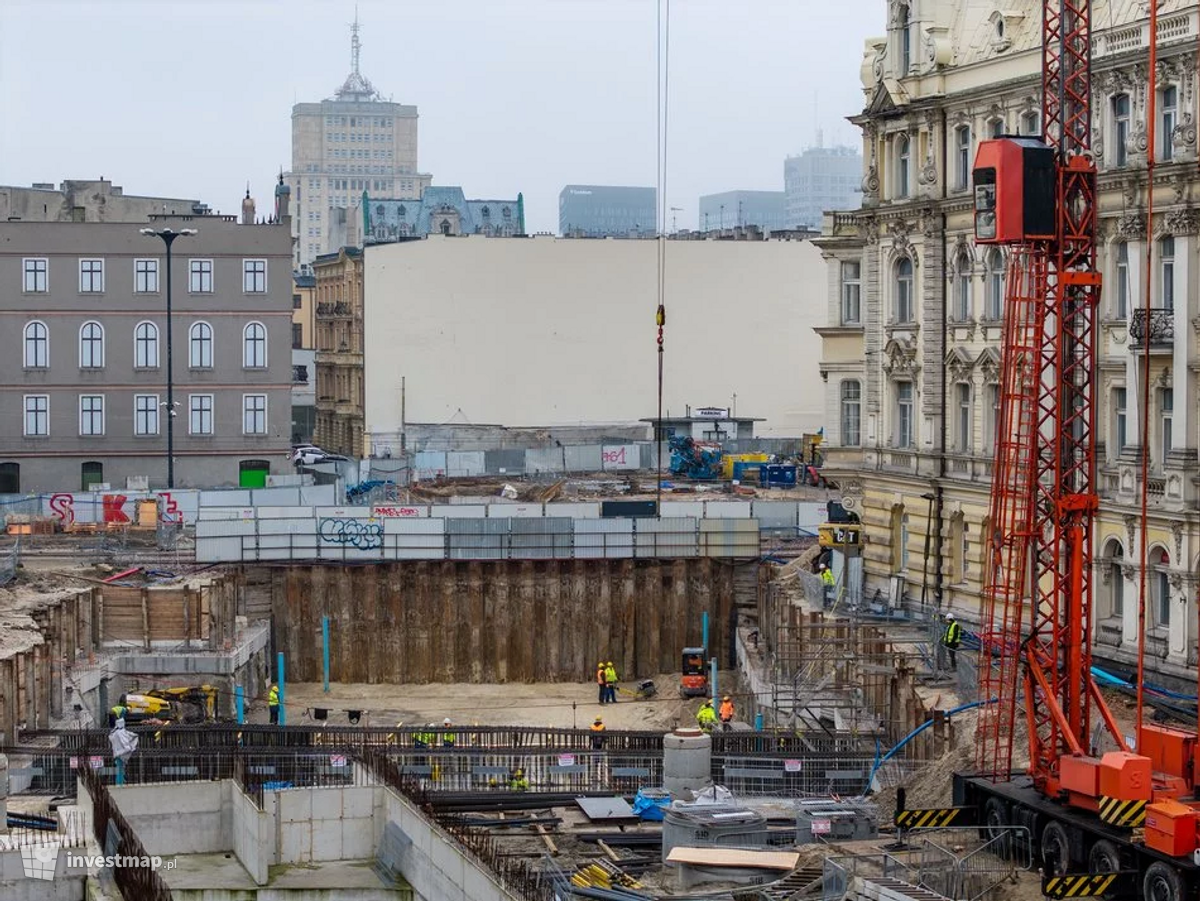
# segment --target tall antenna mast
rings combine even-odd
[[[359,27],[357,5],[355,6],[355,19],[351,26],[352,36],[352,72],[356,75],[360,75],[359,65],[361,45],[359,34]]]

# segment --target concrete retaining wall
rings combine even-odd
[[[119,809],[142,842],[147,854],[169,858],[176,855],[217,853],[231,850],[230,837],[234,829],[233,783],[228,781],[112,786],[109,790]],[[90,797],[85,789],[80,788],[79,798]]]

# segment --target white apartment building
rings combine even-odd
[[[868,42],[861,69],[865,108],[854,120],[864,131],[863,209],[827,216],[820,245],[831,264],[821,367],[826,384],[827,473],[846,489],[846,501],[864,519],[864,591],[955,609],[972,622],[978,619],[997,407],[1005,272],[1004,250],[973,244],[970,172],[979,139],[998,134],[1039,134],[1041,5],[1033,0],[889,0],[879,3],[887,33]],[[1159,7],[1159,62],[1154,85],[1147,80],[1148,14],[1144,4],[1116,3],[1093,22],[1093,145],[1100,171],[1099,261],[1104,279],[1098,353],[1097,430],[1101,507],[1096,536],[1096,654],[1126,662],[1136,653],[1140,541],[1149,541],[1148,654],[1160,671],[1194,677],[1197,643],[1195,575],[1200,551],[1200,509],[1197,492],[1197,317],[1200,307],[1196,260],[1200,224],[1196,121],[1198,13],[1196,2],[1164,0]],[[1139,526],[1141,417],[1150,417],[1150,526],[1144,537]],[[1151,334],[1143,326],[1147,198],[1154,192]],[[1158,150],[1153,187],[1146,180],[1148,129],[1155,129]],[[1143,355],[1151,357],[1151,406],[1141,410]],[[1146,122],[1148,91],[1157,91],[1157,121]]]

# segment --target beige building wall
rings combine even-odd
[[[881,37],[868,41],[862,68],[864,110],[855,118],[864,136],[863,209],[828,216],[819,243],[830,263],[821,365],[828,378],[826,467],[864,523],[864,591],[957,611],[970,626],[980,621],[1002,332],[1005,255],[973,242],[970,171],[980,139],[995,134],[1039,134],[1040,16],[947,0],[891,0],[879,5]],[[1097,482],[1101,505],[1094,540],[1095,647],[1099,655],[1127,664],[1136,652],[1141,547],[1147,546],[1148,653],[1158,671],[1193,678],[1197,654],[1196,570],[1200,541],[1197,488],[1197,357],[1199,215],[1193,207],[1197,186],[1197,6],[1180,0],[1165,0],[1160,9],[1159,120],[1147,123],[1146,16],[1144,7],[1125,5],[1093,23],[1093,146],[1099,170],[1098,264],[1104,279],[1098,325]],[[1146,129],[1158,130],[1150,302],[1155,325],[1149,340],[1140,333],[1146,271]],[[1143,536],[1139,509],[1142,364],[1150,353],[1149,523]]]
[[[521,426],[635,421],[657,413],[656,309],[658,244],[653,241],[526,238],[438,237],[369,247],[365,251],[366,440],[400,431],[400,380],[406,379],[407,422],[444,422],[458,415],[470,422]],[[665,246],[666,312],[663,411],[683,415],[686,406],[735,406],[739,415],[765,417],[756,434],[799,437],[824,425],[823,383],[819,371],[820,338],[811,329],[825,311],[826,264],[812,243],[795,241],[666,241]]]

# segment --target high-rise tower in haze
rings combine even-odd
[[[364,191],[394,199],[419,198],[431,177],[417,173],[418,107],[386,101],[361,73],[359,26],[357,18],[351,27],[351,72],[332,98],[315,103],[297,103],[292,109],[292,166],[287,178],[292,190],[295,264],[307,263],[326,250],[330,207],[352,207]]]

